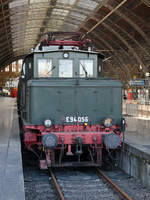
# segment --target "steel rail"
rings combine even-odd
[[[50,176],[51,176],[57,191],[59,195],[61,200],[65,200],[64,194],[63,193],[61,189],[55,176],[51,169],[49,168],[48,170],[50,174]]]
[[[96,168],[98,175],[104,179],[110,186],[112,186],[119,195],[119,196],[125,200],[132,200],[132,198],[131,198],[117,185],[106,175],[104,174],[106,173],[102,172],[99,168]]]

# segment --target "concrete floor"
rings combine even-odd
[[[139,117],[135,117],[129,116],[124,118],[126,118],[127,127],[125,133],[125,139],[127,142],[139,145],[150,145],[150,120],[149,118]]]
[[[135,144],[136,146],[136,144],[139,145],[145,145],[143,146],[147,145],[150,145],[150,136],[142,137],[144,136],[140,135],[142,136],[134,134],[131,132],[126,132],[125,135],[125,141],[129,143]]]
[[[25,199],[24,192],[24,185],[22,169],[21,147],[20,145],[19,132],[17,113],[16,104],[16,99],[13,99],[9,97],[0,97],[0,200],[23,200]]]

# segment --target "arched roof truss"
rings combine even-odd
[[[149,71],[150,67],[150,4],[149,0],[0,0],[0,30],[1,34],[0,39],[0,67],[3,67],[15,60],[23,57],[31,51],[40,41],[44,32],[55,31],[78,31],[82,32],[93,40],[94,48],[102,52],[106,58],[110,58],[108,63],[112,66],[120,69],[118,72],[124,71],[128,80],[132,77],[128,66],[130,65],[134,67],[138,70],[140,65],[142,68],[142,73]]]

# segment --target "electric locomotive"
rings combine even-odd
[[[39,165],[41,169],[47,169],[47,167],[80,166],[101,166],[103,162],[104,152],[121,148],[124,123],[122,119],[122,85],[120,81],[108,79],[103,77],[103,62],[104,56],[97,52],[92,51],[92,45],[90,39],[82,39],[81,34],[75,33],[49,32],[47,38],[42,40],[38,47],[24,59],[18,87],[18,110],[22,139],[24,146],[38,157],[39,161]],[[72,39],[65,38],[69,35]],[[63,39],[55,39],[58,37]]]

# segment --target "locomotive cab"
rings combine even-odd
[[[20,124],[23,136],[23,142],[26,148],[34,153],[38,158],[40,162],[40,168],[45,169],[49,167],[78,166],[101,166],[103,162],[102,157],[105,150],[117,149],[121,146],[122,134],[122,107],[121,82],[103,78],[103,56],[97,52],[93,52],[89,46],[89,41],[57,41],[52,39],[43,42],[36,50],[24,59],[18,90],[18,105]],[[53,47],[48,49],[47,46]],[[86,44],[88,44],[86,49]]]
[[[102,77],[103,75],[103,65],[102,61],[103,55],[92,52],[78,51],[61,50],[63,51],[51,52],[47,52],[43,53],[39,52],[35,52],[26,57],[25,61],[24,59],[21,75],[22,80],[23,79],[42,78],[53,78],[51,77],[60,78],[93,78]]]

